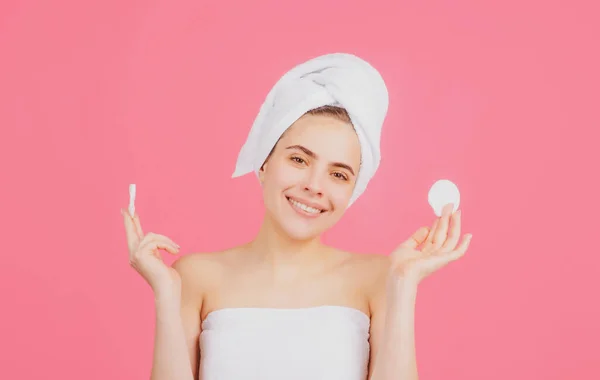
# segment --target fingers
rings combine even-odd
[[[453,208],[453,204],[448,204],[443,208],[443,212],[441,217],[435,219],[433,225],[422,249],[423,253],[430,253],[439,250],[447,239],[447,233],[449,221]]]
[[[428,236],[422,248],[423,253],[431,253],[447,247],[451,245],[455,246],[460,234],[460,229],[457,231],[453,231],[456,220],[460,221],[460,212],[456,213],[453,213],[454,204],[450,203],[443,208],[442,216],[435,219]],[[452,220],[452,228],[449,236],[448,231],[451,218]],[[455,219],[457,215],[459,219]],[[450,243],[447,241],[451,239]]]
[[[162,249],[172,254],[176,254],[179,252],[180,246],[167,237],[163,235],[152,233],[148,233],[142,240],[138,249],[138,251],[149,250]]]
[[[133,218],[134,224],[139,237],[144,236],[144,235],[139,218],[139,216],[140,215],[136,214],[135,215]]]
[[[120,209],[124,219],[124,224],[125,228],[128,247],[130,252],[138,245],[142,235],[138,234],[135,224],[133,220],[127,211]]]
[[[429,233],[424,243],[427,246],[429,246],[433,244],[434,235],[437,229],[438,224],[439,222],[439,218],[436,218],[433,223],[431,229],[430,227]]]
[[[447,252],[442,251],[428,256],[427,261],[427,266],[426,273],[429,274],[434,272],[448,264],[459,259],[464,255],[468,248],[471,240],[472,236],[471,234],[466,234],[459,246],[454,250]]]
[[[146,250],[152,251],[156,249],[162,249],[173,254],[178,254],[180,246],[166,236],[152,233],[145,235],[143,233],[138,213],[132,218],[128,211],[121,209],[121,212],[124,218],[124,222],[126,233],[128,246],[130,254]]]
[[[450,226],[448,234],[446,240],[442,246],[440,251],[449,252],[455,249],[460,237],[461,225],[461,210],[451,215],[450,222]]]
[[[472,234],[466,234],[463,239],[461,243],[453,250],[449,252],[443,253],[439,255],[442,259],[443,257],[448,262],[456,260],[460,258],[464,255],[468,248],[470,244],[472,238]]]
[[[453,204],[447,204],[443,209],[442,215],[439,219],[437,227],[433,237],[433,245],[435,249],[439,249],[443,245],[447,238],[447,235],[450,217],[451,217],[453,209]]]
[[[429,228],[427,227],[422,227],[414,233],[411,237],[400,245],[400,246],[415,249],[420,245],[425,242],[425,241],[429,234]]]
[[[427,254],[431,252],[435,249],[433,241],[434,240],[434,236],[438,226],[440,218],[436,218],[433,223],[431,229],[430,227],[428,235],[423,244],[421,248],[421,250],[423,253]]]

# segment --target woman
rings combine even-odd
[[[453,212],[453,205],[447,205],[442,216],[434,220],[432,227],[421,227],[389,256],[353,254],[324,245],[319,236],[334,225],[362,192],[377,166],[379,129],[387,108],[387,92],[383,93],[378,74],[362,60],[350,55],[326,55],[305,63],[285,74],[268,95],[238,160],[237,173],[255,170],[261,183],[266,213],[258,235],[249,243],[219,252],[185,255],[169,267],[162,262],[159,249],[178,254],[179,246],[164,235],[143,232],[138,214],[132,216],[123,210],[131,264],[150,285],[155,295],[156,323],[152,379],[201,379],[205,380],[272,379],[382,380],[418,378],[414,342],[414,310],[418,283],[428,275],[464,254],[470,242],[470,234],[460,241],[460,211]],[[243,160],[255,162],[245,168]]]

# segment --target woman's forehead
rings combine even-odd
[[[300,118],[287,129],[282,138],[286,138],[313,140],[317,140],[325,138],[329,138],[346,139],[350,141],[357,138],[356,134],[351,124],[330,116],[318,115],[305,115]]]
[[[282,137],[280,141],[283,148],[300,145],[329,160],[338,161],[342,160],[347,161],[352,165],[356,162],[360,162],[360,143],[352,125],[337,119],[331,117],[307,115],[308,117],[304,117],[300,119],[290,127]]]

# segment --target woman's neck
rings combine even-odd
[[[313,262],[323,258],[321,254],[326,247],[321,241],[319,236],[311,239],[303,240],[294,239],[284,231],[266,214],[265,218],[257,235],[253,241],[248,245],[253,255],[261,260],[274,266],[274,267],[290,265],[296,266]]]

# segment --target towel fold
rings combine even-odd
[[[311,59],[293,68],[282,76],[270,91],[260,109],[247,138],[239,153],[233,177],[237,177],[253,172],[258,173],[265,160],[283,133],[299,118],[310,110],[327,105],[342,107],[348,112],[361,146],[361,164],[349,206],[365,191],[369,182],[377,170],[381,159],[380,150],[381,131],[388,108],[388,92],[383,79],[377,70],[364,60],[354,55],[343,53],[333,53]]]

